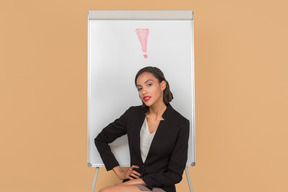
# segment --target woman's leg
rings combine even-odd
[[[118,184],[113,186],[107,187],[106,187],[100,190],[99,192],[145,192],[141,190],[137,187],[133,185],[120,185]]]

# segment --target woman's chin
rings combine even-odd
[[[149,102],[148,102],[144,102],[144,104],[148,107],[149,107],[153,104]]]

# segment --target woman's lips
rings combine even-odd
[[[150,96],[146,96],[142,99],[144,99],[144,101],[148,101],[151,97]]]

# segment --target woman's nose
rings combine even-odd
[[[147,93],[146,89],[144,88],[142,88],[142,94],[145,95],[143,94]]]

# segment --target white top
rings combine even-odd
[[[140,146],[142,161],[145,162],[147,156],[150,148],[150,146],[154,137],[156,131],[155,131],[151,134],[149,131],[148,124],[145,116],[145,119],[141,128],[140,135]]]

